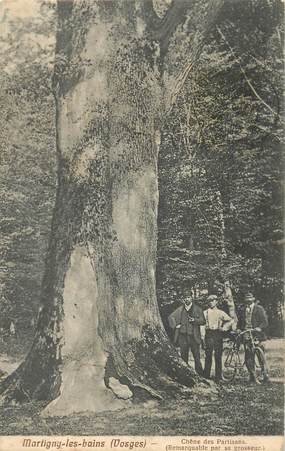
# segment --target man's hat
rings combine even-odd
[[[185,295],[183,299],[184,299],[184,301],[186,300],[190,300],[188,299],[193,300],[193,297],[190,293],[189,295]]]
[[[207,302],[212,302],[210,301],[218,300],[218,296],[216,295],[209,295],[207,298]]]
[[[246,293],[245,298],[244,297],[245,301],[253,301],[251,302],[255,301],[255,298],[251,292],[247,292],[249,293]]]

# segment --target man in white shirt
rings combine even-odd
[[[215,362],[215,380],[220,381],[222,377],[222,363],[223,341],[223,332],[229,330],[234,323],[234,320],[222,310],[217,307],[218,299],[217,295],[209,295],[208,300],[209,308],[204,313],[206,323],[205,328],[206,328],[205,341],[205,359],[204,378],[210,378],[212,362],[212,355],[214,350]]]

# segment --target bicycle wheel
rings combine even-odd
[[[258,347],[257,346],[254,350],[254,356],[255,370],[255,374],[258,381],[262,381],[264,377],[266,362],[264,353],[262,349]]]
[[[236,375],[239,363],[239,357],[238,353],[235,349],[231,348],[226,348],[224,351],[224,363],[223,367],[222,378],[225,382],[229,382],[233,381]]]

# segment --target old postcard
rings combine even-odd
[[[280,451],[284,445],[284,320],[283,291],[284,280],[283,185],[283,84],[284,0],[0,0],[1,199],[0,235],[0,450],[77,450],[90,449],[192,451]]]

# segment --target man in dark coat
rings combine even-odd
[[[243,331],[249,329],[254,329],[254,336],[260,341],[266,340],[266,329],[268,325],[268,320],[267,315],[263,307],[257,304],[255,298],[252,293],[246,293],[244,300],[244,305],[239,314],[237,328]],[[250,381],[257,383],[255,372],[255,366],[254,355],[248,339],[245,334],[244,338],[245,356],[245,361],[250,377]],[[263,374],[263,381],[266,382],[270,380],[267,373],[266,362]]]
[[[201,337],[200,326],[205,324],[205,320],[202,308],[198,305],[194,303],[192,297],[189,296],[184,299],[184,304],[176,309],[169,317],[169,324],[171,328],[175,330],[174,340],[178,345],[180,349],[182,359],[188,364],[189,356],[190,348],[194,358],[196,372],[202,376],[203,372],[200,357],[200,351]]]

